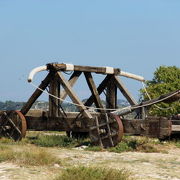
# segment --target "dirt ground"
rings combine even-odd
[[[0,180],[15,180],[13,179],[21,180],[46,180],[53,179],[57,174],[59,172],[64,168],[71,166],[85,165],[86,166],[97,166],[111,168],[120,169],[124,168],[131,172],[132,177],[136,180],[180,180],[180,148],[172,148],[168,150],[168,153],[153,153],[131,152],[118,153],[106,152],[98,152],[86,151],[81,148],[68,149],[56,148],[48,148],[48,152],[49,151],[62,161],[62,165],[55,164],[50,167],[45,166],[45,167],[40,166],[28,167],[23,167],[10,163],[5,163],[7,162],[0,163]]]

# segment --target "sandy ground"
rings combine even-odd
[[[47,148],[48,150],[59,158],[62,162],[62,166],[55,164],[51,167],[36,167],[38,166],[30,167],[21,167],[11,163],[0,163],[0,180],[11,180],[15,179],[20,180],[46,180],[53,179],[59,171],[66,167],[71,166],[85,165],[86,166],[96,166],[119,169],[125,168],[131,172],[132,176],[135,180],[180,180],[180,149],[176,148],[171,149],[166,153],[150,153],[132,152],[128,152],[117,154],[119,153],[105,152],[96,152],[86,151],[80,148],[74,149]]]

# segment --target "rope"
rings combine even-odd
[[[168,96],[158,100],[155,102],[151,102],[147,104],[142,105],[144,104],[138,106],[134,105],[134,107],[132,106],[128,106],[124,108],[120,109],[116,110],[118,111],[112,112],[115,113],[122,112],[124,110],[129,110],[129,112],[132,112],[132,110],[144,107],[152,105],[156,105],[157,107],[157,105],[153,103],[158,103],[163,101],[177,94],[179,92],[174,92],[174,93]],[[158,108],[161,108],[161,107],[158,106]],[[164,110],[165,109],[167,108],[162,108]]]
[[[101,110],[114,111],[118,109],[114,109],[108,108],[109,109],[103,108],[97,108],[95,107],[82,105],[78,104],[65,100],[50,93],[38,87],[38,86],[31,82],[30,84],[44,93],[45,93],[50,96],[61,101],[71,104],[77,106],[82,107],[86,107],[88,109]]]
[[[45,93],[50,96],[61,101],[77,106],[82,107],[86,107],[88,109],[98,110],[113,111],[121,110],[129,108],[131,108],[131,106],[127,106],[123,108],[119,109],[104,108],[100,108],[89,106],[82,105],[68,101],[54,95],[38,87],[38,86],[31,82],[30,84],[44,93]],[[150,102],[149,104],[141,105],[135,107],[137,110],[137,108],[141,108],[147,106],[153,105],[153,104],[158,108],[162,110],[169,109],[173,107],[166,108],[162,108],[158,106],[155,104],[153,103],[155,102]],[[163,101],[175,95],[176,94],[178,93],[176,92],[168,96],[156,101],[156,103],[162,102]],[[144,89],[149,99],[151,100],[151,98],[143,82],[142,82]]]
[[[149,94],[146,87],[145,86],[144,82],[142,82],[143,89],[144,89],[146,94],[150,101],[151,99],[152,101],[152,99]],[[155,104],[154,105],[154,106],[161,110],[166,110],[174,108],[171,106],[172,107],[163,108]],[[170,97],[174,96],[176,93],[172,94],[172,95],[167,97],[160,101],[159,102],[163,101],[164,100],[169,98]],[[158,104],[158,101],[157,102]]]

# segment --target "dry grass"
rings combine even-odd
[[[61,164],[60,160],[57,160],[57,158],[48,152],[44,149],[36,147],[31,146],[33,145],[27,146],[22,145],[19,147],[15,146],[15,147],[10,146],[1,144],[0,147],[0,162],[8,161],[11,162],[15,163],[19,165],[26,166],[40,166],[57,164]]]
[[[8,167],[7,171],[11,171],[18,176],[21,175],[25,178],[24,172],[19,173],[19,168],[26,170],[27,174],[31,177],[31,172],[34,167],[35,178],[41,172],[42,177],[40,179],[46,178],[52,179],[57,175],[56,180],[75,180],[73,179],[82,180],[94,180],[98,179],[102,180],[115,179],[123,179],[122,173],[124,173],[126,179],[125,180],[130,178],[127,171],[121,170],[120,174],[109,168],[120,168],[124,167],[128,169],[133,173],[135,172],[139,173],[138,177],[143,176],[145,180],[148,173],[147,179],[153,179],[148,177],[153,177],[157,175],[157,172],[161,173],[165,169],[171,172],[166,172],[166,175],[179,178],[179,161],[178,157],[179,153],[179,149],[178,149],[180,142],[179,140],[159,142],[161,141],[155,139],[133,136],[125,136],[122,142],[117,145],[115,148],[103,149],[97,146],[93,147],[91,146],[89,141],[87,140],[78,141],[74,139],[69,139],[65,136],[46,132],[29,133],[26,138],[19,142],[15,142],[5,138],[0,138],[0,161],[2,166],[5,166],[6,162],[12,162],[9,164],[17,165],[17,173],[14,169],[12,170]],[[106,151],[101,153],[87,152],[74,149],[77,145],[85,144],[89,146],[86,150],[101,151]],[[135,153],[138,152],[160,152],[160,154],[142,153]],[[86,165],[89,167],[74,167],[74,164],[79,165]],[[169,154],[161,154],[162,150],[167,150]],[[128,151],[134,151],[131,153],[116,154]],[[97,166],[92,169],[87,169],[91,166]],[[118,152],[116,153],[109,153],[108,151]],[[3,175],[10,174],[5,172]],[[157,178],[161,176],[165,176],[160,174]],[[163,158],[165,162],[161,162]],[[101,173],[101,177],[97,176]],[[41,147],[45,146],[50,148]],[[100,169],[96,167],[102,167]],[[92,175],[95,174],[95,177]]]
[[[41,165],[60,164],[61,162],[57,158],[47,151],[49,150],[41,147],[58,147],[73,148],[82,144],[88,145],[85,150],[96,151],[107,151],[119,153],[130,151],[147,152],[158,152],[165,153],[167,148],[175,146],[180,148],[180,141],[161,142],[157,139],[153,139],[145,137],[124,136],[122,141],[115,147],[110,148],[105,150],[98,146],[91,146],[89,140],[78,140],[62,135],[49,134],[49,135],[45,134],[45,135],[41,132],[40,134],[35,133],[31,134],[31,132],[26,138],[19,142],[15,142],[12,140],[5,138],[0,138],[0,162],[7,161],[14,162],[21,165]]]
[[[108,169],[96,167],[88,167],[80,166],[78,167],[73,167],[66,169],[59,174],[55,179],[56,180],[129,180],[130,178],[130,173],[127,171],[123,169],[122,170]]]

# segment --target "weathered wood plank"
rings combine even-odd
[[[60,100],[49,95],[49,116],[52,117],[58,117],[60,114],[59,106],[60,104]],[[51,78],[49,89],[49,93],[57,97],[60,97],[60,84],[57,80],[57,79],[56,75],[52,80]]]
[[[130,120],[126,119],[122,119],[122,122],[124,127],[124,131],[126,134],[137,135],[141,135],[149,137],[160,138],[162,139],[168,137],[173,133],[171,130],[171,122],[167,118],[159,117],[148,117],[145,119],[132,119]]]
[[[79,104],[81,106],[76,106],[81,110],[82,110],[84,115],[89,118],[92,119],[92,115],[88,111],[87,109],[82,102],[75,93],[74,91],[67,80],[65,79],[61,72],[57,72],[57,74],[59,78],[60,84],[62,85],[69,96],[75,104]]]
[[[141,81],[145,81],[143,77],[141,76],[126,72],[122,71],[118,68],[108,67],[100,67],[84,66],[79,66],[71,64],[47,64],[47,69],[51,70],[55,69],[53,70],[60,71],[74,71],[91,72],[105,74],[109,74],[120,75],[125,77],[130,78]]]
[[[83,132],[87,132],[89,131],[89,127],[87,127],[85,123],[82,122],[87,122],[88,125],[89,118],[85,118],[79,119],[78,120],[74,122],[74,119],[70,118],[56,117],[42,117],[26,116],[27,125],[27,129],[29,130],[42,131],[70,131]]]
[[[106,71],[106,67],[102,67],[86,66],[82,66],[74,65],[74,71],[89,72],[99,73],[103,74],[107,74]],[[66,64],[49,64],[47,65],[48,69],[54,69],[58,71],[61,70],[61,71],[65,71],[66,69]],[[120,69],[118,68],[113,68],[114,73],[112,74],[120,74]]]
[[[117,87],[115,83],[114,84],[114,79],[111,79],[108,83],[106,93],[106,107],[109,108],[116,109],[117,107]]]
[[[31,130],[35,130],[39,131],[42,130],[69,131],[84,132],[88,132],[89,130],[89,126],[93,123],[91,122],[93,121],[86,117],[83,117],[77,118],[79,112],[67,112],[67,117],[65,117],[62,115],[61,115],[58,117],[49,117],[49,113],[48,111],[36,110],[30,110],[26,115],[25,117],[27,122],[27,129]],[[98,117],[101,115],[98,113],[92,113],[92,116],[94,117]]]

